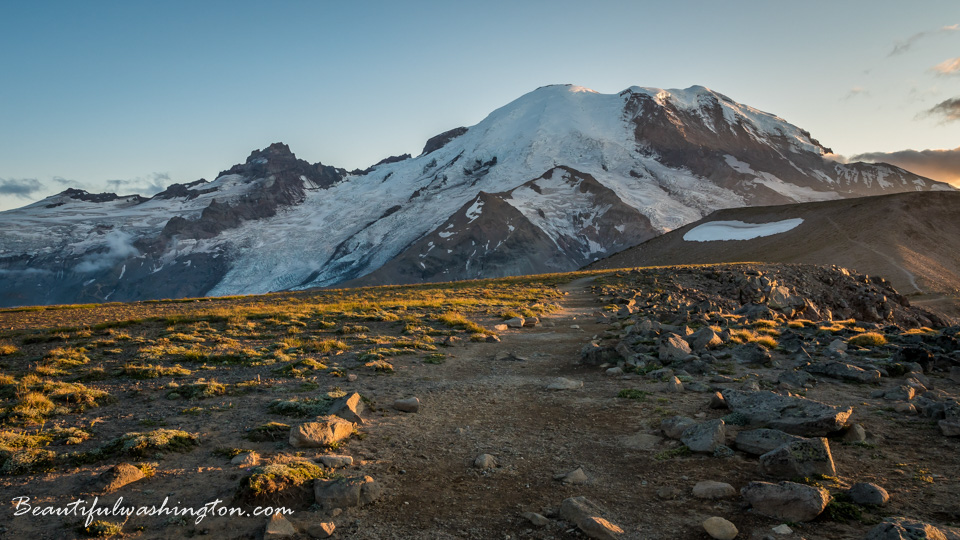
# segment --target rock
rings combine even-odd
[[[870,483],[856,483],[849,489],[848,493],[855,504],[862,505],[873,505],[878,506],[886,504],[890,498],[888,492],[882,487],[876,484]]]
[[[489,343],[497,343],[501,341],[501,339],[495,334],[490,334],[486,336],[485,341]]]
[[[711,396],[708,405],[711,409],[725,409],[728,407],[721,393],[719,392],[715,392]]]
[[[493,326],[494,331],[499,332],[504,332],[508,330],[510,328],[505,324],[497,324]]]
[[[311,523],[305,527],[305,532],[313,538],[324,539],[332,537],[335,531],[336,527],[333,522],[322,522],[318,523]]]
[[[687,428],[696,425],[696,421],[691,418],[682,416],[675,416],[662,419],[660,427],[666,437],[673,439],[680,439]]]
[[[884,399],[892,401],[907,401],[912,400],[916,394],[914,387],[903,385],[892,390],[886,391],[883,395]]]
[[[127,485],[145,478],[145,475],[140,468],[128,463],[120,463],[108,469],[99,475],[92,483],[91,489],[104,494],[114,492]]]
[[[955,418],[951,419],[938,420],[938,426],[944,436],[953,437],[960,437],[960,419]]]
[[[352,477],[334,479],[317,479],[314,483],[315,502],[324,510],[343,509],[351,507],[366,505],[378,499],[382,494],[382,487],[370,476]]]
[[[515,317],[505,321],[506,325],[511,328],[521,328],[524,326],[525,320],[523,317]]]
[[[319,417],[317,421],[298,425],[291,429],[289,437],[289,444],[295,448],[322,448],[350,437],[354,430],[354,424],[336,416]]]
[[[746,343],[733,348],[731,352],[732,358],[738,363],[742,364],[763,365],[767,365],[771,363],[772,357],[765,347],[754,343]]]
[[[287,538],[297,536],[297,529],[279,512],[273,515],[267,523],[265,528],[264,535],[264,539],[283,538]]]
[[[866,440],[866,432],[863,426],[859,424],[852,424],[844,430],[841,440],[848,443],[858,443]]]
[[[518,361],[523,362],[528,361],[528,359],[519,355],[515,352],[500,351],[494,355],[494,361]]]
[[[894,405],[895,412],[909,415],[913,415],[917,414],[917,410],[914,404],[907,402],[899,402]]]
[[[771,529],[774,533],[781,535],[788,535],[793,533],[793,530],[789,526],[785,524],[781,524]]]
[[[715,419],[691,426],[684,430],[681,436],[681,440],[691,451],[701,453],[711,453],[719,446],[723,446],[725,439],[725,422],[721,419]]]
[[[351,456],[341,455],[323,455],[316,458],[316,461],[320,462],[325,468],[343,468],[352,466],[354,460]]]
[[[231,465],[242,468],[257,466],[260,461],[258,452],[246,452],[236,456],[231,459]]]
[[[457,345],[461,341],[459,337],[455,336],[448,336],[442,340],[442,345],[449,347]]]
[[[778,430],[761,428],[752,430],[742,431],[737,434],[735,442],[737,449],[747,453],[760,456],[767,453],[787,443],[798,440],[802,440],[802,438]]]
[[[698,498],[703,499],[722,499],[736,496],[737,492],[733,486],[725,482],[709,481],[699,481],[693,488],[693,495]]]
[[[595,516],[591,516],[586,518],[577,525],[587,537],[598,540],[615,540],[624,533],[623,529],[603,518]]]
[[[671,392],[679,393],[684,391],[684,387],[680,379],[674,376],[667,382],[667,390]]]
[[[605,373],[606,376],[619,376],[624,374],[624,372],[622,368],[618,367],[613,367],[606,370]]]
[[[735,390],[724,390],[722,394],[729,407],[736,413],[743,415],[751,425],[765,426],[802,436],[822,436],[842,428],[853,411],[852,407],[842,408],[795,396],[783,396],[769,391],[747,392]]]
[[[664,363],[668,363],[674,361],[683,359],[690,355],[692,351],[684,338],[674,333],[668,333],[661,337],[659,347],[659,360]]]
[[[560,509],[560,516],[565,520],[578,526],[584,520],[589,517],[602,515],[602,510],[595,504],[582,496],[566,498],[562,501]]]
[[[942,531],[936,527],[927,523],[915,521],[900,517],[887,518],[887,520],[871,529],[866,535],[865,540],[947,540],[947,536]]]
[[[826,362],[813,364],[802,368],[809,372],[837,379],[845,380],[864,383],[872,383],[879,382],[882,374],[877,370],[865,370],[853,365],[841,362]]]
[[[827,347],[827,351],[838,352],[846,352],[848,348],[848,344],[841,339],[834,339]]]
[[[523,327],[535,327],[539,325],[540,323],[540,319],[536,317],[529,317],[524,319]]]
[[[702,524],[704,529],[710,537],[719,540],[733,540],[738,535],[739,531],[733,523],[721,517],[716,516],[706,519]]]
[[[670,486],[666,486],[657,489],[656,494],[659,499],[666,500],[672,500],[676,499],[682,495],[682,491],[674,487]]]
[[[783,371],[778,376],[778,383],[782,385],[785,384],[793,387],[800,388],[809,387],[815,385],[816,380],[809,372],[802,370],[793,370],[791,371]]]
[[[496,459],[493,455],[487,454],[480,454],[474,461],[473,467],[483,470],[487,470],[495,468],[497,464]]]
[[[550,524],[550,520],[544,516],[540,514],[533,512],[525,512],[521,514],[523,518],[527,519],[531,524],[538,527],[542,527],[546,526]]]
[[[759,462],[761,472],[767,475],[782,478],[812,477],[817,475],[836,476],[835,466],[827,439],[823,438],[814,438],[791,441],[761,456]]]
[[[583,470],[582,468],[577,468],[577,469],[566,474],[561,476],[561,480],[564,484],[579,485],[585,484],[589,482],[589,478]]]
[[[735,452],[729,447],[725,445],[719,445],[714,449],[713,453],[713,457],[723,459],[730,458],[734,456]]]
[[[745,487],[741,489],[741,496],[759,513],[777,519],[794,522],[800,522],[813,520],[824,510],[830,499],[830,494],[825,489],[791,482],[781,482],[777,484],[762,482],[752,482]]]
[[[420,402],[417,397],[411,397],[409,398],[395,400],[393,404],[393,408],[401,412],[414,413],[419,412]]]
[[[558,377],[545,388],[548,390],[557,391],[578,389],[583,387],[583,381],[572,380],[561,377]]]
[[[689,337],[692,350],[699,352],[718,347],[723,344],[723,340],[718,333],[709,327],[702,327]]]
[[[333,402],[328,410],[328,414],[337,416],[354,423],[363,424],[364,421],[361,415],[366,412],[366,408],[359,393],[354,393],[340,398]]]

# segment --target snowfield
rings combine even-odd
[[[683,237],[685,241],[707,242],[712,241],[745,240],[774,235],[792,230],[805,221],[801,218],[795,218],[769,223],[747,223],[740,221],[715,221],[702,224],[685,233]]]

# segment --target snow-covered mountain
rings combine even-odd
[[[947,190],[951,187],[885,164],[841,164],[823,158],[830,151],[797,126],[697,85],[681,91],[634,87],[614,95],[600,94],[579,86],[557,85],[538,89],[497,110],[475,126],[450,130],[428,140],[422,155],[387,158],[365,171],[350,171],[299,160],[281,142],[252,153],[246,162],[221,173],[214,181],[175,185],[149,199],[69,190],[23,208],[0,213],[0,305],[12,305],[254,293],[349,283],[403,283],[572,269],[698,219],[720,208],[813,201],[905,191]]]

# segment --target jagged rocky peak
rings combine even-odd
[[[458,127],[437,135],[428,139],[420,156],[428,154],[443,147],[452,140],[466,133],[468,128],[464,127]]]
[[[254,150],[243,164],[239,164],[226,171],[221,172],[217,177],[233,174],[241,175],[249,179],[267,178],[272,176],[281,181],[301,181],[305,183],[304,188],[327,188],[342,180],[347,173],[344,169],[324,165],[320,162],[313,164],[296,157],[287,144],[280,142],[276,142],[261,150]]]

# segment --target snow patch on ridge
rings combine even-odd
[[[775,222],[763,223],[747,223],[740,221],[715,221],[702,224],[684,234],[683,239],[687,241],[705,242],[710,241],[745,240],[774,235],[792,230],[804,222],[803,218],[795,218]]]

